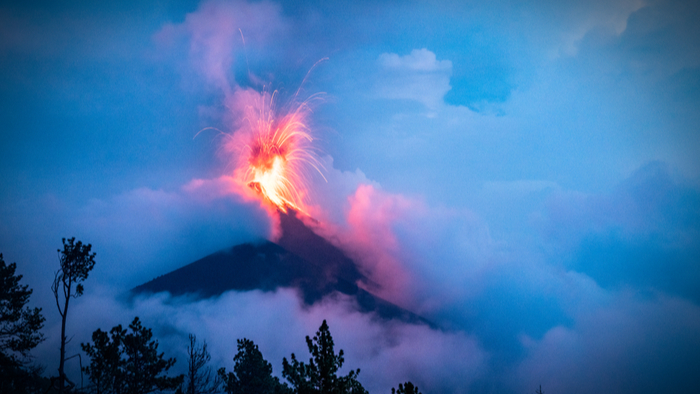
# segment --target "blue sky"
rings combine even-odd
[[[152,318],[151,324],[186,332],[187,318],[230,309],[252,318],[260,305],[271,312],[257,324],[236,322],[229,349],[237,336],[285,317],[300,319],[294,331],[300,339],[319,326],[324,313],[334,317],[340,341],[380,341],[378,355],[365,350],[349,351],[347,359],[363,369],[370,392],[385,392],[402,380],[413,380],[426,392],[529,392],[541,384],[546,392],[693,392],[692,373],[700,364],[700,161],[700,31],[698,6],[684,1],[436,2],[180,2],[93,3],[89,2],[28,2],[0,5],[0,250],[35,290],[32,302],[45,309],[48,333],[58,324],[49,289],[61,237],[75,236],[94,245],[99,261],[73,316],[95,316],[78,335],[83,342],[92,330],[128,322],[135,313]],[[390,299],[439,323],[445,331],[418,332],[414,327],[388,327],[344,311],[343,302],[288,314],[291,293],[230,295],[212,304],[182,303],[180,320],[162,317],[172,303],[149,299],[136,306],[107,306],[115,294],[227,246],[268,236],[271,224],[263,208],[234,196],[210,196],[194,187],[193,180],[214,180],[231,170],[215,132],[198,132],[207,126],[233,133],[236,119],[228,101],[234,91],[262,86],[279,90],[282,96],[324,94],[312,117],[312,128],[325,165],[327,182],[314,178],[312,197],[329,222],[350,241],[369,233],[389,243],[347,243]],[[257,339],[276,370],[289,349],[281,336],[270,333]],[[36,351],[52,372],[57,333]],[[217,337],[221,323],[212,323],[199,336]],[[391,332],[399,332],[400,345],[381,342]],[[177,353],[177,335],[163,339]],[[368,335],[360,338],[350,327],[362,327]],[[413,352],[428,361],[406,361]],[[114,314],[89,314],[96,309],[114,310]],[[422,354],[421,340],[435,348]]]

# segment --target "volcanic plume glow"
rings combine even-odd
[[[265,199],[284,212],[289,207],[305,213],[305,200],[307,196],[306,174],[309,169],[313,169],[323,176],[320,171],[321,165],[314,152],[311,144],[313,140],[306,122],[310,109],[307,101],[292,106],[286,111],[278,111],[275,105],[276,91],[272,93],[253,94],[248,93],[245,105],[245,119],[241,128],[237,133],[238,138],[232,139],[233,148],[237,153],[238,162],[234,173],[240,185],[251,188]]]

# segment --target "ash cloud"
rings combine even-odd
[[[240,1],[233,2],[213,0],[201,2],[196,11],[187,14],[183,23],[178,24],[168,23],[152,38],[165,52],[183,44],[189,47],[190,64],[204,79],[207,83],[221,90],[227,97],[231,95],[235,82],[232,78],[231,71],[239,53],[245,57],[246,44],[252,52],[269,46],[272,41],[283,34],[287,29],[287,23],[281,14],[281,9],[278,4],[267,1],[252,3]]]

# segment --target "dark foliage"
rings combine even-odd
[[[206,340],[200,347],[197,343],[196,335],[190,334],[189,339],[190,344],[187,349],[188,359],[188,371],[185,376],[184,389],[184,393],[189,394],[211,394],[218,392],[221,382],[217,375],[213,374],[211,368],[205,366],[211,359],[211,355],[208,353]]]
[[[22,361],[19,357],[26,358],[29,351],[38,345],[44,338],[39,331],[43,326],[45,319],[41,314],[41,308],[25,308],[33,291],[26,285],[19,285],[22,275],[15,275],[16,263],[7,265],[0,253],[0,352],[4,358],[13,363],[18,363]]]
[[[272,376],[272,365],[264,359],[256,344],[252,341],[244,338],[237,341],[237,353],[234,357],[235,364],[233,371],[227,373],[224,368],[220,368],[218,372],[224,384],[224,389],[227,394],[291,394],[292,392],[287,385],[280,382],[279,378]]]
[[[0,393],[27,394],[46,394],[51,384],[51,379],[42,376],[43,371],[43,367],[32,365],[5,364],[5,360],[0,360],[1,365],[0,380]]]
[[[174,364],[176,360],[172,358],[164,359],[164,353],[158,353],[158,342],[152,339],[152,334],[151,330],[143,326],[137,316],[129,326],[129,333],[119,325],[111,329],[109,333],[97,329],[92,336],[93,343],[81,344],[82,349],[90,358],[90,365],[82,369],[89,377],[91,382],[90,391],[99,394],[147,394],[157,391],[174,390],[182,384],[183,376],[169,377],[164,375]]]
[[[22,275],[15,275],[16,263],[7,265],[0,253],[0,392],[28,392],[28,387],[32,385],[33,377],[38,374],[35,369],[25,366],[28,356],[28,352],[44,340],[43,334],[39,331],[43,326],[45,319],[41,314],[41,308],[30,309],[26,306],[33,291],[26,285],[19,285]]]
[[[343,349],[336,355],[334,351],[334,343],[325,319],[313,339],[306,337],[307,346],[311,355],[308,364],[298,360],[294,354],[291,355],[291,363],[285,357],[283,361],[283,375],[290,383],[297,394],[347,394],[367,393],[357,379],[360,369],[350,371],[347,376],[338,377],[337,373],[344,363]]]
[[[63,250],[58,249],[60,268],[56,271],[54,281],[51,288],[54,294],[58,311],[62,318],[60,344],[60,360],[59,365],[58,388],[59,392],[64,392],[65,384],[68,381],[71,386],[74,385],[66,379],[64,371],[64,366],[66,358],[65,349],[67,341],[65,330],[70,298],[76,298],[82,295],[84,290],[82,282],[87,279],[89,273],[93,268],[95,264],[95,253],[91,253],[92,244],[83,244],[81,241],[75,242],[75,237],[69,239],[63,238]]]
[[[392,389],[392,394],[423,394],[419,392],[418,387],[414,386],[412,382],[408,381],[403,384],[399,384],[398,387],[398,391],[393,388]]]

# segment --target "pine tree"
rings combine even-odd
[[[89,366],[83,368],[92,383],[91,390],[97,394],[148,394],[156,391],[173,390],[182,385],[183,375],[172,377],[164,375],[175,363],[175,358],[164,359],[164,353],[158,353],[158,342],[152,339],[152,331],[142,326],[137,316],[129,326],[130,333],[120,325],[114,327],[110,330],[109,334],[99,329],[92,334],[93,343],[81,344],[83,350],[91,360]]]
[[[75,242],[75,237],[69,239],[63,238],[63,250],[58,249],[60,268],[56,271],[54,281],[51,287],[54,294],[59,313],[62,319],[60,343],[60,359],[59,366],[58,387],[59,393],[63,393],[65,388],[66,381],[73,385],[66,377],[64,369],[67,338],[65,332],[70,298],[77,298],[83,294],[84,288],[81,282],[87,279],[89,273],[93,268],[95,264],[95,253],[91,253],[92,244],[83,245],[81,241]]]
[[[30,309],[26,306],[33,291],[26,285],[19,285],[22,275],[16,275],[16,263],[6,265],[2,254],[0,254],[0,392],[21,392],[38,376],[36,369],[31,367],[27,368],[28,352],[44,340],[43,334],[39,331],[43,326],[45,319],[41,314],[41,308]]]
[[[298,360],[294,354],[291,355],[291,363],[285,357],[283,361],[283,376],[287,379],[298,394],[366,394],[367,392],[357,379],[361,369],[351,370],[347,376],[338,377],[337,373],[344,363],[344,353],[342,348],[336,356],[333,339],[325,319],[313,339],[307,336],[306,341],[311,357],[308,364]]]
[[[412,382],[408,381],[403,384],[399,384],[398,387],[398,391],[393,388],[392,389],[392,394],[423,394],[419,392],[418,387],[414,386]]]
[[[280,382],[279,378],[272,376],[272,367],[270,363],[265,360],[257,345],[251,340],[245,338],[237,340],[237,353],[234,357],[235,366],[232,372],[226,372],[225,368],[220,368],[218,373],[224,384],[224,389],[227,394],[291,394],[291,391],[287,385]]]

